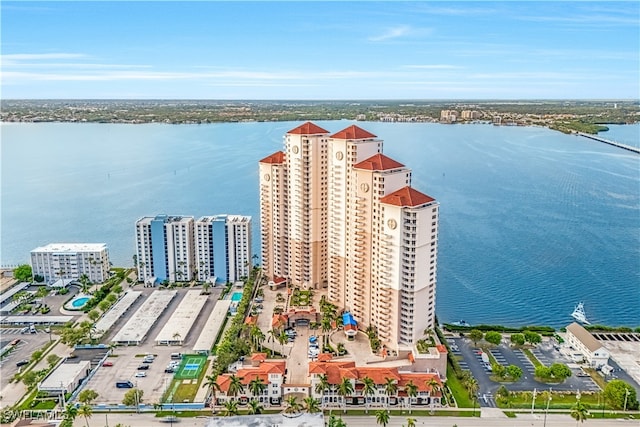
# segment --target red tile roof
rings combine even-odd
[[[307,122],[287,132],[289,134],[309,135],[320,134],[324,134],[328,133],[328,131],[318,126],[311,122]]]
[[[272,328],[278,328],[282,326],[287,324],[288,320],[288,316],[283,314],[276,314],[273,316],[272,323]]]
[[[373,134],[355,125],[352,125],[330,136],[330,138],[339,139],[363,139],[376,138],[376,135]]]
[[[251,360],[254,361],[258,361],[263,362],[266,360],[267,354],[265,353],[255,353],[251,355]]]
[[[400,163],[381,153],[379,153],[358,163],[352,167],[359,169],[372,170],[380,171],[381,170],[387,170],[404,167],[404,165]]]
[[[285,159],[285,154],[281,150],[270,155],[259,161],[259,163],[277,164],[281,164],[284,163]]]
[[[447,350],[445,346],[441,344],[437,345],[436,344],[436,348],[439,353],[447,353]]]
[[[247,316],[244,323],[248,325],[255,325],[257,322],[257,317],[249,316]]]
[[[380,203],[389,204],[404,207],[414,207],[436,200],[431,197],[416,190],[411,187],[406,186],[380,199]]]
[[[426,384],[433,379],[442,387],[442,383],[438,375],[433,373],[403,373],[399,375],[402,377],[398,383],[399,388],[404,388],[409,381],[413,381],[413,384],[417,386],[418,391],[431,391],[431,387]]]
[[[235,376],[241,379],[242,384],[246,386],[253,380],[257,378],[261,378],[265,384],[269,384],[269,373],[277,373],[283,375],[285,371],[286,365],[286,361],[278,361],[276,362],[263,362],[257,367],[242,368],[238,370]],[[218,376],[217,382],[222,392],[227,393],[231,382],[231,376],[234,374],[225,374]],[[245,387],[245,392],[250,392],[246,389]]]
[[[317,361],[320,362],[325,362],[331,360],[333,357],[331,353],[320,353],[317,358]]]

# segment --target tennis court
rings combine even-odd
[[[205,365],[207,358],[206,356],[193,354],[194,355],[184,355],[181,363],[177,371],[174,375],[174,379],[197,379],[202,371]]]

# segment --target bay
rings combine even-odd
[[[385,140],[384,153],[413,169],[413,187],[436,198],[441,203],[437,300],[437,311],[440,321],[464,320],[470,323],[545,324],[557,327],[568,325],[574,305],[581,300],[591,321],[612,325],[640,326],[640,156],[599,142],[535,127],[497,127],[489,125],[460,125],[335,121],[317,121],[318,125],[334,133],[354,123]],[[0,124],[2,166],[1,179],[0,263],[7,266],[28,261],[30,249],[51,242],[107,242],[114,265],[131,266],[135,250],[134,223],[141,216],[162,213],[200,216],[223,213],[250,215],[254,218],[254,253],[259,251],[259,219],[257,161],[282,148],[283,135],[300,122],[273,122],[265,123],[229,123],[212,125],[24,123]],[[636,146],[640,125],[613,126],[605,137]]]

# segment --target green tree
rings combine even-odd
[[[615,409],[625,409],[625,399],[626,401],[626,409],[634,410],[638,408],[638,402],[635,388],[634,388],[623,380],[615,379],[606,384],[603,394],[605,399],[609,405],[611,407]]]
[[[82,274],[79,278],[79,281],[81,285],[81,292],[84,294],[88,294],[90,286],[91,286],[91,282],[89,278],[86,274]]]
[[[495,331],[489,331],[485,333],[485,337],[484,338],[487,342],[495,345],[499,345],[501,341],[502,337],[500,333]]]
[[[535,367],[535,371],[534,372],[535,376],[541,379],[544,379],[551,378],[552,374],[550,368],[543,365],[539,365]]]
[[[316,413],[321,411],[318,400],[310,396],[308,397],[307,397],[303,400],[304,404],[304,408],[306,412],[311,413]]]
[[[560,380],[564,380],[572,375],[572,373],[570,369],[567,365],[559,363],[555,363],[550,366],[550,371],[553,377]]]
[[[491,366],[491,372],[496,376],[500,378],[504,378],[506,375],[506,369],[503,365],[496,363],[492,363]]]
[[[259,396],[263,393],[267,386],[261,378],[257,377],[255,379],[251,380],[248,386],[249,390],[250,390],[254,397]]]
[[[238,415],[239,411],[238,410],[238,406],[237,401],[233,400],[229,400],[224,403],[222,412],[221,413],[222,416],[231,416]]]
[[[522,377],[523,373],[522,369],[519,367],[515,365],[510,365],[506,368],[507,374],[510,376],[513,381],[517,381]]]
[[[409,414],[411,414],[412,408],[412,399],[416,397],[418,392],[418,386],[414,384],[412,380],[409,380],[405,385],[405,391],[407,394],[408,401],[409,405]]]
[[[329,418],[327,423],[327,427],[346,427],[346,423],[340,418],[336,417],[335,415],[331,414]]]
[[[388,411],[384,410],[377,410],[375,414],[377,424],[382,426],[385,427],[389,424],[390,419],[390,415]]]
[[[434,398],[438,392],[440,392],[442,389],[440,384],[436,379],[432,377],[430,380],[426,381],[426,385],[429,387],[430,407],[430,411],[433,415],[434,409]],[[472,377],[467,381],[471,381]]]
[[[95,390],[89,389],[84,389],[79,393],[78,397],[78,401],[82,402],[80,403],[91,404],[99,395]]]
[[[80,415],[84,417],[85,421],[87,427],[89,427],[88,420],[90,417],[91,419],[93,409],[91,408],[93,407],[88,404],[82,404],[78,409],[78,415]]]
[[[418,421],[414,418],[409,418],[411,417],[407,418],[407,427],[416,427],[416,421]]]
[[[54,366],[60,359],[61,358],[57,355],[55,354],[51,354],[47,356],[47,362],[50,368]]]
[[[387,408],[389,407],[390,403],[390,399],[393,394],[394,397],[397,393],[398,388],[396,380],[392,378],[385,378],[385,382],[384,386],[385,392],[387,395]]]
[[[362,392],[365,398],[366,408],[366,412],[367,414],[370,406],[370,400],[369,396],[375,395],[376,389],[375,382],[370,377],[366,376],[362,378],[363,388]]]
[[[67,404],[62,414],[63,416],[63,420],[67,422],[69,426],[72,426],[74,421],[78,414],[78,410],[75,405],[71,404]]]
[[[34,361],[34,362],[39,360],[43,355],[43,350],[35,350],[31,355],[31,360]]]
[[[346,411],[346,397],[351,395],[354,391],[354,387],[349,378],[343,377],[342,381],[341,382],[338,387],[338,393],[342,398],[343,410]]]
[[[284,411],[285,413],[290,414],[294,414],[300,412],[301,408],[301,404],[297,401],[297,397],[295,396],[289,396],[285,401],[287,405],[287,406]]]
[[[535,332],[529,331],[528,330],[523,333],[525,340],[533,345],[535,345],[539,344],[542,340],[542,339],[541,335]]]
[[[576,420],[576,426],[578,426],[578,423],[582,423],[587,419],[589,412],[585,404],[584,405],[579,399],[571,409],[570,416]]]
[[[87,315],[91,321],[95,322],[100,316],[100,314],[98,310],[94,309],[87,313]]]
[[[236,396],[244,391],[244,386],[241,381],[241,379],[234,375],[230,375],[230,381],[228,390],[227,394],[235,398]]]
[[[143,397],[144,391],[136,388],[132,388],[124,394],[123,398],[122,403],[127,406],[136,406],[143,402]]]
[[[29,389],[37,383],[38,379],[38,374],[32,370],[27,372],[22,375],[22,381]]]
[[[474,329],[469,332],[469,337],[474,343],[474,347],[477,347],[477,342],[481,340],[483,340],[482,339],[484,335],[481,330],[476,329]]]
[[[476,395],[479,389],[479,385],[477,381],[474,377],[471,376],[464,384],[467,389],[469,397],[473,399]]]
[[[19,282],[32,282],[32,267],[27,264],[23,264],[16,267],[13,271],[13,277]]]
[[[263,405],[257,400],[253,399],[248,403],[247,413],[250,415],[255,414],[261,414],[264,409]]]
[[[316,393],[321,395],[321,406],[325,405],[324,404],[324,393],[331,387],[328,381],[328,378],[326,374],[321,374],[319,377],[319,381],[315,386],[315,391]]]
[[[515,333],[511,335],[510,339],[513,344],[521,346],[522,345],[524,345],[525,341],[525,337],[523,334],[517,333]]]

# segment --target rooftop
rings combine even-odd
[[[412,188],[413,187],[406,186],[380,199],[380,203],[382,203],[404,207],[416,207],[436,200],[435,199]]]
[[[259,161],[259,163],[263,163],[278,164],[284,163],[285,157],[284,151],[283,153],[281,150],[270,155]]]
[[[376,135],[373,134],[355,125],[352,125],[338,132],[331,136],[331,138],[336,139],[365,139],[376,138]]]
[[[108,248],[107,247],[106,243],[51,243],[34,249],[30,252],[66,253],[89,252],[100,252]]]
[[[595,339],[592,334],[579,324],[575,322],[567,326],[566,330],[571,333],[581,342],[592,352],[597,350],[603,347],[603,346],[599,341]]]
[[[374,170],[378,171],[383,170],[388,170],[392,169],[401,168],[406,166],[400,163],[381,153],[379,153],[352,166],[357,169]]]
[[[327,134],[328,131],[318,126],[311,122],[306,122],[301,125],[287,132],[287,134],[311,135],[320,134]]]

